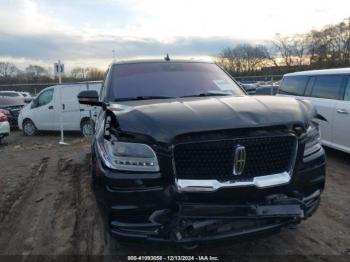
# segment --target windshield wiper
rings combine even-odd
[[[207,92],[203,93],[195,94],[191,95],[181,96],[181,98],[186,97],[198,97],[215,96],[230,96],[234,95],[232,93],[222,92]]]
[[[125,101],[140,100],[144,100],[161,99],[170,99],[175,97],[163,96],[138,96],[136,97],[130,97],[122,98],[118,98],[114,100],[116,102],[121,101]]]

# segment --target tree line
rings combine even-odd
[[[16,65],[10,62],[0,61],[0,84],[21,83],[48,83],[57,82],[57,79],[53,75],[53,68],[46,68],[42,66],[38,65],[31,65],[27,66],[24,70],[19,69]],[[104,71],[94,67],[77,67],[73,68],[69,74],[63,76],[63,81],[67,82],[82,81],[102,80],[104,76]]]
[[[337,24],[326,26],[320,30],[313,30],[305,34],[298,34],[285,36],[278,34],[270,41],[266,43],[258,45],[254,45],[247,43],[241,44],[234,47],[227,47],[223,49],[217,57],[217,63],[224,67],[230,73],[235,76],[246,75],[279,74],[302,70],[327,68],[346,67],[350,66],[350,17]]]

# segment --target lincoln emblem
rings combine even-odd
[[[235,147],[234,157],[233,174],[234,175],[240,175],[243,173],[245,165],[246,159],[246,150],[244,146],[239,145]]]

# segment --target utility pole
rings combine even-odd
[[[55,73],[57,74],[59,82],[59,88],[60,106],[60,126],[61,138],[59,142],[60,145],[66,145],[68,144],[64,142],[64,138],[63,123],[63,114],[64,106],[62,102],[62,81],[62,74],[64,71],[64,65],[60,63],[62,62],[59,59],[57,64],[55,64]]]
[[[117,61],[116,60],[115,51],[115,49],[112,50],[113,58],[113,62]]]
[[[58,62],[58,68],[57,73],[58,71],[58,76],[59,84],[61,84],[62,80],[62,74],[61,63],[59,59]]]

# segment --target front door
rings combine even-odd
[[[334,109],[337,102],[340,97],[340,93],[344,77],[341,75],[320,75],[318,76],[312,77],[312,85],[308,86],[306,91],[306,95],[310,96],[309,100],[311,101],[316,108],[319,114],[326,118],[328,121],[318,121],[320,125],[322,144],[332,146],[334,143],[334,136],[333,132],[334,120]]]
[[[36,127],[40,130],[55,130],[57,125],[56,117],[55,112],[53,96],[54,96],[54,88],[53,88],[46,90],[39,94],[31,110],[31,118],[33,121]]]
[[[348,77],[344,95],[343,99],[336,102],[334,114],[334,124],[333,128],[334,146],[346,152],[350,153],[350,77]]]

